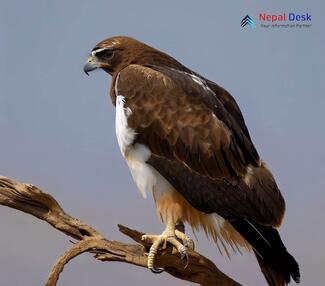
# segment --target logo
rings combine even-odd
[[[241,27],[257,28],[255,27],[264,28],[276,29],[281,28],[310,28],[312,25],[312,14],[308,13],[282,12],[282,13],[273,14],[262,12],[257,14],[254,18],[247,14],[241,21]]]
[[[256,26],[254,21],[253,18],[248,15],[247,15],[242,19],[241,24],[242,27],[246,27],[247,26],[251,28],[255,28]]]
[[[287,21],[294,22],[292,21],[301,22],[311,22],[311,14],[307,13],[303,14],[289,13],[276,14],[260,13],[259,16],[259,20],[262,21],[267,22],[265,21],[272,22],[280,22]]]

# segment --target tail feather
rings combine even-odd
[[[255,253],[255,255],[256,257],[262,272],[266,280],[270,286],[284,286],[287,284],[284,275],[276,271],[269,266],[260,256]]]
[[[298,264],[293,257],[289,253],[283,243],[277,230],[270,226],[266,226],[244,219],[229,221],[233,226],[251,245],[263,273],[267,281],[270,286],[286,286],[290,281],[291,277],[296,283],[300,283],[300,273]]]

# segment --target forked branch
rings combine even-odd
[[[141,240],[142,233],[138,231],[119,225],[119,230],[124,234],[128,236],[136,242],[136,244],[127,244],[116,241],[110,241],[86,223],[67,214],[52,196],[43,192],[34,185],[20,183],[5,177],[0,177],[0,204],[25,212],[47,222],[55,228],[78,241],[62,256],[58,260],[52,269],[45,284],[47,286],[55,286],[65,265],[72,259],[85,252],[93,253],[96,259],[102,261],[115,261],[127,263],[142,267],[146,267],[147,263],[147,253],[150,246]],[[204,286],[219,285],[236,286],[241,285],[219,270],[213,262],[195,251],[189,251],[189,265],[184,269],[184,263],[180,258],[177,252],[172,247],[168,247],[167,249],[160,253],[155,261],[156,266],[160,268],[164,268],[166,272],[177,278],[200,284]]]

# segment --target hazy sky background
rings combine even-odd
[[[323,284],[325,261],[325,225],[324,162],[325,158],[324,97],[325,40],[324,33],[324,1],[257,1],[99,1],[0,1],[0,174],[37,185],[53,195],[69,213],[86,221],[111,239],[130,241],[117,231],[117,222],[148,232],[157,233],[163,229],[156,216],[152,198],[143,199],[132,181],[126,164],[120,155],[116,142],[114,124],[115,112],[107,96],[110,79],[104,72],[96,72],[87,78],[82,69],[89,52],[98,41],[113,35],[129,35],[167,52],[189,67],[228,89],[239,103],[254,142],[263,159],[268,163],[287,201],[287,211],[284,224],[280,231],[285,244],[301,265],[302,285],[318,286]],[[70,245],[68,237],[54,230],[48,225],[32,217],[0,206],[0,285],[42,285],[56,259]],[[59,285],[167,285],[189,285],[166,274],[154,275],[149,271],[124,264],[96,262],[90,255],[86,254],[71,262],[60,277]],[[224,271],[245,285],[266,285],[253,255],[233,255],[231,261],[219,255],[216,247],[202,236],[196,248],[209,257]],[[259,12],[278,13],[291,12],[312,14],[312,27],[308,29],[242,29],[239,22],[247,13],[255,18]]]

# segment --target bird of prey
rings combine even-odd
[[[102,41],[93,48],[84,69],[87,74],[94,69],[100,68],[112,76],[110,95],[113,104],[116,108],[116,135],[120,150],[127,163],[136,185],[144,197],[150,192],[153,196],[158,215],[166,225],[166,229],[159,235],[144,235],[142,239],[152,244],[148,256],[148,268],[158,272],[154,265],[156,253],[168,243],[172,244],[180,253],[183,258],[187,258],[187,245],[191,245],[189,237],[175,227],[179,223],[188,223],[194,230],[201,229],[216,242],[220,250],[229,254],[229,250],[240,251],[241,247],[253,251],[269,285],[276,286],[287,285],[292,277],[297,284],[300,280],[299,265],[286,249],[277,230],[281,223],[285,210],[285,202],[272,174],[260,157],[253,144],[241,112],[234,98],[223,88],[186,67],[170,56],[137,40],[123,36],[117,36]]]

